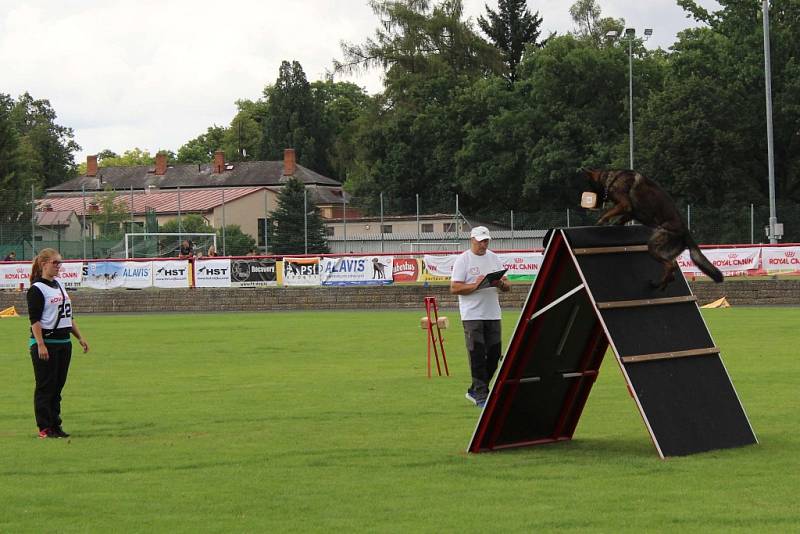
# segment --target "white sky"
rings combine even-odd
[[[0,0],[0,91],[16,97],[27,89],[33,97],[49,99],[62,125],[72,127],[83,150],[75,156],[77,163],[107,147],[119,153],[137,147],[154,153],[161,148],[176,151],[182,144],[202,133],[212,124],[227,126],[234,115],[236,99],[259,99],[264,86],[275,82],[281,60],[299,60],[310,82],[323,77],[334,57],[341,57],[339,41],[360,42],[373,34],[378,22],[364,0],[230,0],[221,3],[204,0],[25,0]],[[695,24],[673,0],[598,0],[605,16],[625,19],[628,26],[655,29],[648,46],[668,48],[675,42],[677,32]],[[574,0],[528,0],[529,8],[543,16],[543,35],[555,30],[562,34],[574,29],[568,10]],[[348,79],[374,93],[381,90],[380,73],[375,72]],[[474,19],[485,12],[484,3],[495,9],[497,0],[464,0],[466,15]],[[699,4],[712,10],[719,7],[715,0],[698,0]]]

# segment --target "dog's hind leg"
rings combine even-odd
[[[648,242],[648,251],[651,256],[663,265],[663,273],[661,279],[657,282],[652,280],[650,285],[663,291],[669,283],[675,279],[675,271],[680,268],[675,260],[682,250],[681,246],[676,244],[674,233],[659,228],[656,229]]]

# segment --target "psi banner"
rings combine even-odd
[[[163,288],[189,288],[189,264],[188,260],[170,260],[168,261],[153,261],[153,286]]]
[[[232,276],[231,271],[231,259],[201,259],[197,258],[194,263],[194,273],[195,287],[231,287]]]
[[[0,289],[18,289],[21,283],[26,290],[29,286],[29,278],[31,271],[31,263],[17,263],[15,264],[0,264]]]
[[[420,279],[424,281],[443,280],[449,280],[452,274],[453,266],[458,256],[456,253],[452,255],[424,255],[423,260],[423,265],[424,269]]]
[[[393,256],[371,256],[369,257],[357,257],[323,258],[320,262],[320,276],[322,285],[342,286],[347,285],[382,285],[391,284],[393,280]]]
[[[762,248],[762,266],[765,271],[770,272],[796,272],[800,271],[800,247],[766,247]]]
[[[508,270],[506,274],[509,280],[526,281],[530,281],[534,280],[539,271],[544,256],[543,253],[516,253],[512,254],[497,254],[504,268]]]
[[[732,275],[736,273],[741,273],[759,268],[759,263],[761,254],[761,249],[757,247],[746,247],[742,248],[733,248],[705,249],[701,251],[723,274]],[[703,274],[690,258],[689,251],[685,250],[677,259],[678,264],[683,272],[695,274]]]
[[[287,286],[299,286],[320,285],[320,258],[293,258],[285,257],[283,260],[283,284]]]
[[[273,286],[277,285],[277,272],[275,260],[267,259],[261,259],[259,260],[231,260],[230,282],[230,286],[235,287],[250,287]]]

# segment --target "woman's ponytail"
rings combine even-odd
[[[43,265],[49,261],[54,257],[58,255],[57,251],[51,248],[45,248],[40,251],[33,261],[30,277],[30,283],[33,284],[35,280],[41,278],[42,274]]]

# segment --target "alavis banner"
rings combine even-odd
[[[15,264],[0,264],[0,289],[19,289],[21,284],[23,288],[29,288],[29,279],[31,271],[31,263],[17,263]]]
[[[171,260],[169,261],[153,261],[153,286],[163,288],[189,288],[189,264],[187,260]]]
[[[539,271],[544,255],[541,253],[516,253],[512,254],[497,254],[504,268],[508,270],[506,275],[509,280],[526,281],[530,281],[534,280]]]
[[[230,285],[233,287],[248,287],[271,286],[277,285],[277,275],[276,262],[273,260],[264,259],[260,260],[231,260]]]
[[[294,258],[284,257],[282,273],[283,277],[283,284],[286,286],[313,286],[320,285],[320,258]]]
[[[393,280],[393,274],[392,270],[393,256],[369,256],[367,257],[355,257],[323,258],[320,262],[320,277],[322,285],[338,286],[353,285],[382,285],[391,284]]]
[[[82,286],[98,289],[110,289],[123,287],[124,283],[124,279],[123,275],[125,268],[125,262],[88,262],[83,269],[83,277]]]
[[[148,261],[144,262],[136,262],[130,261],[124,263],[124,268],[122,273],[123,279],[123,287],[128,288],[135,288],[140,289],[152,287],[153,283],[153,262]]]

